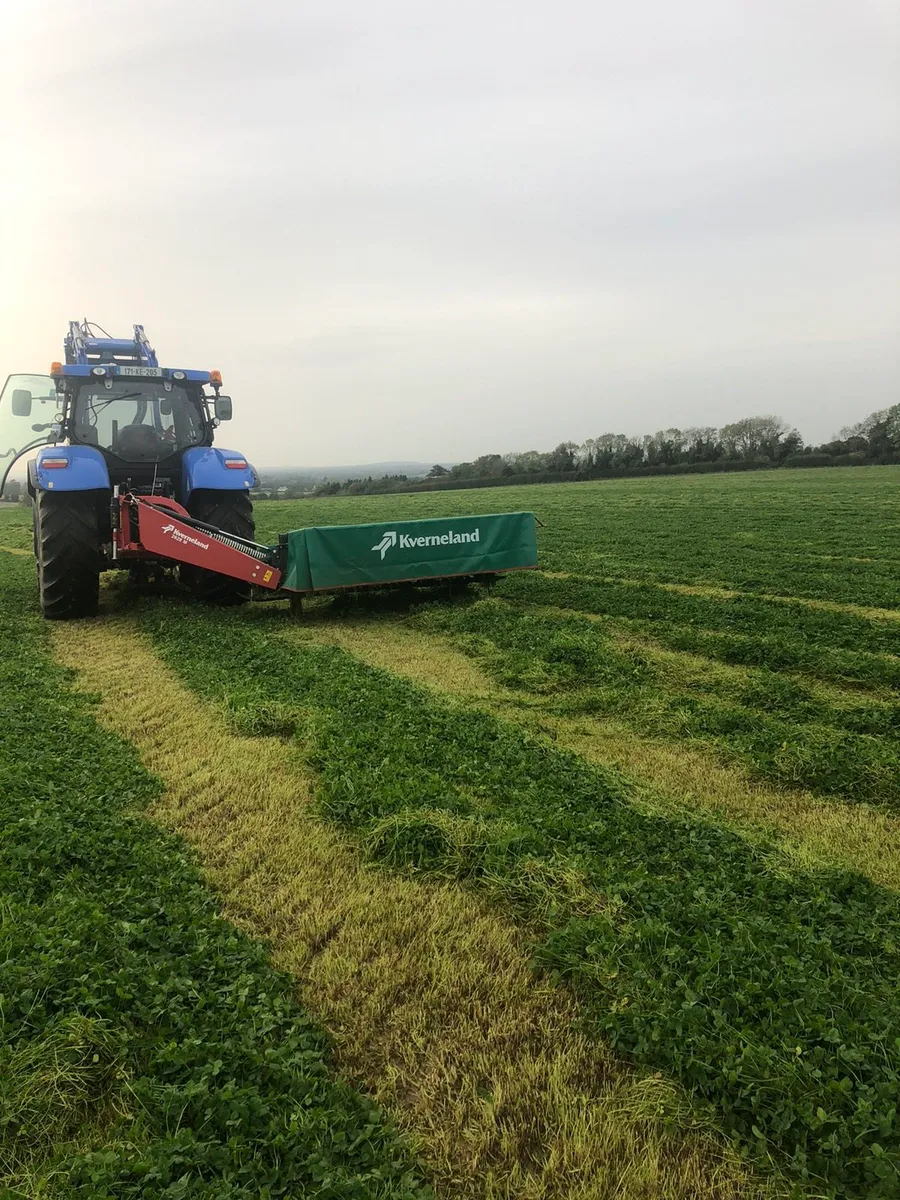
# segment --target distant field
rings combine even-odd
[[[298,977],[302,1000],[335,1038],[337,1064],[414,1138],[438,1196],[586,1200],[598,1197],[897,1197],[900,1193],[900,701],[900,467],[671,478],[258,504],[260,539],[300,526],[528,509],[538,514],[541,568],[462,598],[428,594],[420,604],[369,595],[312,603],[299,624],[278,604],[224,612],[150,598],[126,605],[110,590],[100,621],[51,631],[56,653],[101,700],[96,719],[132,742],[165,789],[152,815],[192,843],[229,917],[269,943],[279,965]],[[0,509],[0,548],[29,547],[28,512]],[[16,586],[2,601],[19,604],[32,564],[22,554],[0,556]],[[386,1132],[378,1161],[401,1163]]]
[[[266,537],[299,525],[369,521],[464,513],[534,510],[545,525],[541,533],[541,555],[544,568],[647,581],[693,584],[884,607],[900,607],[900,527],[897,507],[900,467],[803,470],[520,487],[412,495],[265,502],[258,506],[259,529]]]

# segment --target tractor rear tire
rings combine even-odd
[[[63,620],[94,616],[98,612],[99,592],[99,577],[102,566],[99,523],[99,505],[96,493],[86,492],[53,493],[43,490],[36,495],[34,521],[40,607],[45,618]]]
[[[191,516],[198,520],[227,532],[249,540],[255,538],[255,525],[250,497],[245,493],[235,491],[197,490],[190,497],[186,507]],[[181,568],[181,578],[189,587],[194,596],[206,603],[221,606],[231,606],[245,603],[251,599],[251,585],[246,582],[196,567],[186,566]]]

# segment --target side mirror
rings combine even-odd
[[[227,421],[232,419],[233,412],[232,407],[232,400],[230,396],[220,395],[216,397],[214,407],[216,418],[220,421]]]
[[[11,401],[12,405],[12,412],[14,416],[27,417],[31,415],[32,401],[32,396],[30,391],[22,389],[13,390]]]

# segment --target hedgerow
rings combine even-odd
[[[636,805],[626,780],[475,709],[453,706],[333,648],[310,644],[296,650],[274,637],[276,613],[209,614],[196,610],[148,607],[142,623],[168,662],[195,689],[250,713],[293,704],[320,781],[319,803],[324,814],[357,834],[363,846],[392,866],[448,874],[487,890],[546,930],[534,958],[579,991],[589,1027],[636,1061],[670,1073],[703,1105],[708,1105],[746,1154],[765,1164],[772,1156],[799,1184],[839,1197],[895,1197],[900,1187],[900,1137],[895,1103],[900,1092],[900,898],[851,871],[792,871],[772,846],[747,843],[737,835],[695,817],[651,815]],[[597,898],[592,911],[534,883],[568,870],[578,875]]]
[[[327,1041],[295,999],[295,981],[270,966],[265,950],[225,922],[179,841],[139,815],[159,790],[129,747],[96,727],[86,700],[68,689],[66,675],[49,660],[27,562],[0,554],[0,708],[0,1191],[5,1195],[222,1198],[298,1196],[395,1200],[424,1200],[431,1193],[383,1113],[331,1073]]]

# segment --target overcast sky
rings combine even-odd
[[[895,0],[634,0],[629,1],[439,0],[90,0],[9,0],[0,19],[0,308],[0,372],[47,370],[71,318],[86,316],[118,334],[141,320],[167,366],[220,367],[237,414],[223,441],[265,465],[329,464],[397,458],[456,459],[597,435],[726,422],[751,413],[779,412],[814,441],[900,398],[900,34]]]

